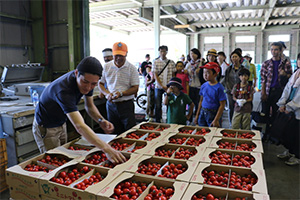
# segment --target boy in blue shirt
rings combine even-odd
[[[168,89],[167,90],[167,94],[164,99],[164,104],[168,106],[167,113],[167,123],[173,123],[177,124],[186,125],[186,121],[190,118],[193,112],[194,106],[194,104],[188,95],[180,91],[183,90],[182,83],[181,79],[178,78],[173,76],[167,85]],[[188,104],[189,106],[189,111],[187,116],[186,114],[186,108]]]
[[[204,72],[203,74],[204,78],[207,82],[202,85],[199,93],[200,97],[199,106],[196,114],[195,121],[195,125],[198,121],[198,125],[200,126],[221,127],[220,123],[222,114],[224,109],[226,100],[226,96],[224,91],[224,87],[218,82],[216,78],[219,72],[220,72],[220,68],[218,64],[214,62],[210,62],[205,65],[201,68],[204,68]]]

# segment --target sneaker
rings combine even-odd
[[[277,157],[281,159],[287,158],[294,157],[294,155],[289,153],[289,151],[288,150],[284,151],[282,154],[278,154]]]
[[[300,159],[299,159],[295,157],[291,157],[288,161],[285,161],[286,164],[292,166],[300,164]]]
[[[146,122],[153,122],[154,120],[155,119],[150,117],[148,121]]]

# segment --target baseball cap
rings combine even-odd
[[[218,55],[216,50],[214,49],[210,49],[207,53],[207,55],[212,55],[217,57]]]
[[[287,48],[284,42],[283,41],[279,41],[279,44],[280,42],[285,49]]]
[[[83,58],[79,64],[77,66],[77,70],[80,72],[94,74],[98,75],[100,78],[102,75],[102,71],[103,69],[101,64],[97,58],[89,56],[84,58]]]
[[[176,77],[172,77],[168,84],[167,83],[167,87],[168,87],[172,86],[170,85],[175,86],[181,90],[183,89],[182,84],[182,83],[181,79]]]
[[[220,68],[218,64],[214,62],[210,62],[206,64],[205,65],[200,67],[201,68],[214,69],[218,75],[219,71],[220,73]]]
[[[244,57],[248,57],[251,58],[251,56],[248,52]]]
[[[116,56],[114,55],[119,55],[126,56],[127,52],[128,52],[127,45],[125,43],[121,42],[118,42],[114,43],[112,51],[113,51],[113,55]]]

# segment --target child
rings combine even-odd
[[[235,129],[243,129],[250,130],[251,117],[252,105],[253,95],[254,91],[252,86],[249,84],[248,80],[250,75],[250,71],[245,68],[243,68],[238,71],[239,78],[241,82],[234,85],[234,86],[232,90],[233,99],[236,103],[235,104],[233,117],[232,122],[232,128]]]
[[[147,92],[147,106],[146,111],[147,117],[145,118],[148,118],[150,122],[153,120],[154,114],[154,92],[155,86],[154,84],[155,80],[153,74],[151,70],[152,66],[151,65],[147,65],[146,68],[146,73],[145,80]]]
[[[200,97],[199,104],[194,123],[200,125],[198,126],[203,126],[220,127],[220,123],[222,114],[224,109],[226,100],[226,96],[224,91],[224,87],[218,82],[216,78],[220,72],[220,68],[218,64],[214,62],[209,62],[200,68],[204,68],[203,72],[203,76],[206,82],[202,85],[199,93]]]
[[[185,94],[179,90],[183,89],[180,78],[174,77],[173,77],[167,85],[168,89],[167,90],[167,94],[164,99],[164,104],[168,106],[167,113],[167,123],[172,123],[186,125],[186,121],[191,117],[193,111],[194,105],[192,101],[187,94]],[[186,105],[189,105],[189,110],[188,115],[186,115]]]
[[[182,92],[186,94],[189,94],[189,78],[186,70],[186,73],[184,70],[184,63],[182,61],[178,61],[176,64],[176,69],[177,71],[175,73],[177,78],[181,79],[183,89]]]

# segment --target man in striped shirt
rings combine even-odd
[[[176,69],[175,64],[173,60],[169,60],[166,56],[168,52],[168,47],[166,46],[160,46],[158,50],[159,50],[160,57],[155,60],[154,62],[153,69],[156,82],[155,91],[155,114],[156,122],[161,122],[162,110],[162,97],[163,93],[167,91],[167,85],[171,78],[175,76],[175,73]]]
[[[138,92],[139,84],[139,76],[136,67],[130,63],[126,60],[127,52],[128,52],[126,43],[118,42],[113,45],[113,60],[105,64],[103,68],[103,74],[99,84],[100,91],[104,94],[107,100],[106,108],[107,110],[107,117],[113,124],[115,128],[115,133],[120,134],[131,128],[136,125],[134,110],[134,102],[133,104],[134,95]],[[105,82],[107,85],[107,90],[104,86]]]

